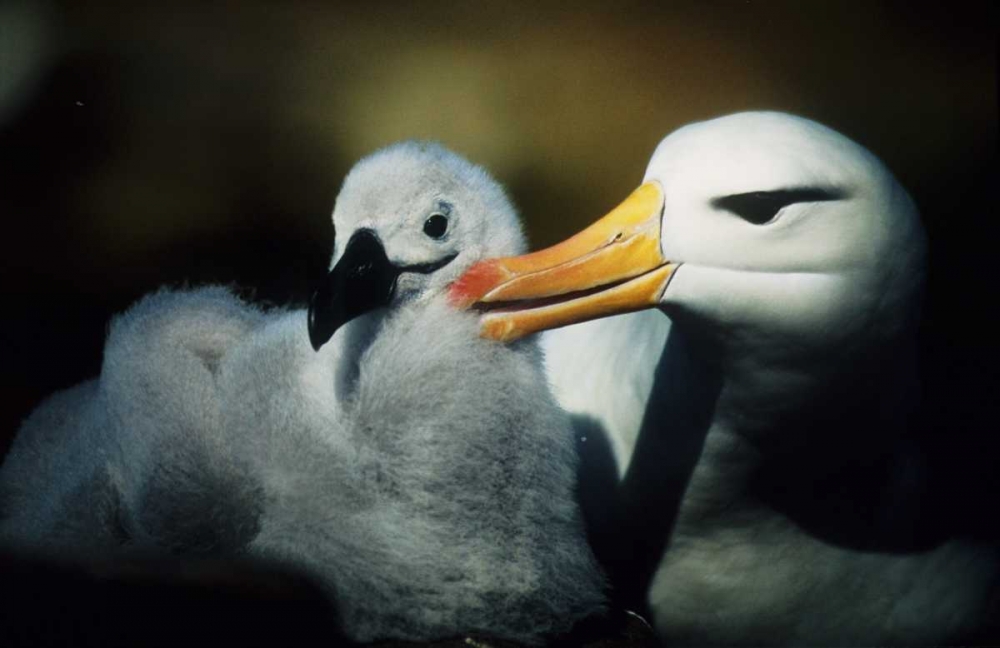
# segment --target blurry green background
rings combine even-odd
[[[14,2],[0,3],[0,204],[4,300],[0,453],[21,420],[44,394],[97,373],[106,325],[111,315],[160,284],[236,283],[258,300],[301,304],[324,268],[333,242],[329,214],[341,179],[353,162],[373,149],[403,138],[433,138],[486,166],[506,185],[525,218],[533,247],[554,243],[606,211],[640,182],[648,156],[663,135],[688,122],[751,108],[796,112],[839,129],[880,155],[916,196],[932,238],[932,268],[925,326],[925,373],[940,384],[995,385],[997,269],[997,21],[990,2],[950,2],[933,6],[902,3],[742,2],[578,2],[569,3],[187,3],[135,4]],[[968,398],[992,402],[995,389],[978,386]]]

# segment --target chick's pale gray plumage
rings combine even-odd
[[[598,609],[602,582],[584,543],[573,491],[576,460],[566,420],[538,379],[541,365],[532,344],[512,349],[478,339],[476,319],[438,302],[405,309],[391,316],[363,356],[356,389],[343,413],[341,434],[300,461],[316,463],[330,496],[314,497],[296,482],[306,477],[288,469],[268,474],[265,491],[275,495],[273,510],[252,545],[254,551],[309,568],[336,587],[342,615],[352,635],[363,640],[381,636],[433,637],[446,635],[460,628],[530,640],[534,634],[564,630],[568,621]],[[260,416],[233,395],[233,427],[253,428]],[[227,387],[244,396],[256,393],[251,373],[239,370],[239,379]],[[306,410],[293,406],[282,415],[294,422]],[[281,381],[287,386],[311,379],[300,375]],[[308,431],[313,423],[300,419],[293,427]]]
[[[346,324],[318,354],[309,345],[304,311],[259,311],[221,287],[161,292],[146,297],[112,323],[100,378],[51,397],[25,422],[0,473],[0,541],[120,550],[129,546],[191,554],[247,555],[313,573],[329,589],[347,634],[358,640],[393,637],[417,640],[477,632],[532,642],[562,630],[603,606],[603,580],[587,546],[574,494],[576,456],[567,418],[549,393],[534,342],[505,346],[478,338],[477,317],[448,307],[444,290],[453,278],[484,255],[520,252],[524,245],[515,213],[498,185],[481,169],[435,145],[408,143],[382,150],[359,164],[345,182],[334,216],[338,237],[335,261],[352,232],[364,227],[376,232],[394,264],[425,263],[443,255],[456,255],[452,262],[432,274],[401,278],[399,296],[386,308]],[[447,238],[431,241],[420,229],[428,213],[445,203],[451,219]]]

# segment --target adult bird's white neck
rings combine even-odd
[[[612,452],[616,481],[624,474],[630,461],[653,385],[654,375],[670,330],[670,320],[657,311],[648,310],[584,323],[541,335],[541,343],[545,356],[546,368],[554,393],[562,407],[578,418],[591,422],[606,436]],[[630,340],[629,346],[619,343],[624,339]],[[581,442],[600,442],[598,438]]]

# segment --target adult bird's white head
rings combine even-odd
[[[875,323],[879,318],[858,316],[910,302],[922,284],[925,238],[911,199],[877,158],[849,139],[815,122],[781,113],[751,111],[689,125],[666,137],[653,153],[642,185],[610,213],[567,241],[528,255],[484,261],[470,270],[450,291],[455,302],[497,308],[483,317],[483,334],[506,341],[537,331],[656,306],[682,317],[686,315],[725,325],[719,332],[738,336],[744,323],[767,324],[775,335],[790,327],[809,335],[844,335],[851,327]]]
[[[438,145],[424,142],[405,142],[380,150],[357,164],[346,178],[332,213],[336,239],[329,273],[312,297],[309,310],[309,332],[312,345],[317,351],[340,327],[356,317],[397,302],[426,298],[440,293],[476,261],[492,256],[518,253],[525,245],[519,221],[501,186],[482,169]]]

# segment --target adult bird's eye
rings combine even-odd
[[[448,219],[444,215],[435,213],[428,217],[424,223],[423,230],[426,235],[434,239],[440,239],[446,233],[448,225]]]
[[[755,225],[762,225],[772,221],[784,207],[796,203],[830,201],[845,197],[840,191],[822,188],[801,188],[784,190],[751,192],[726,196],[713,199],[710,204],[717,209],[724,209]]]

